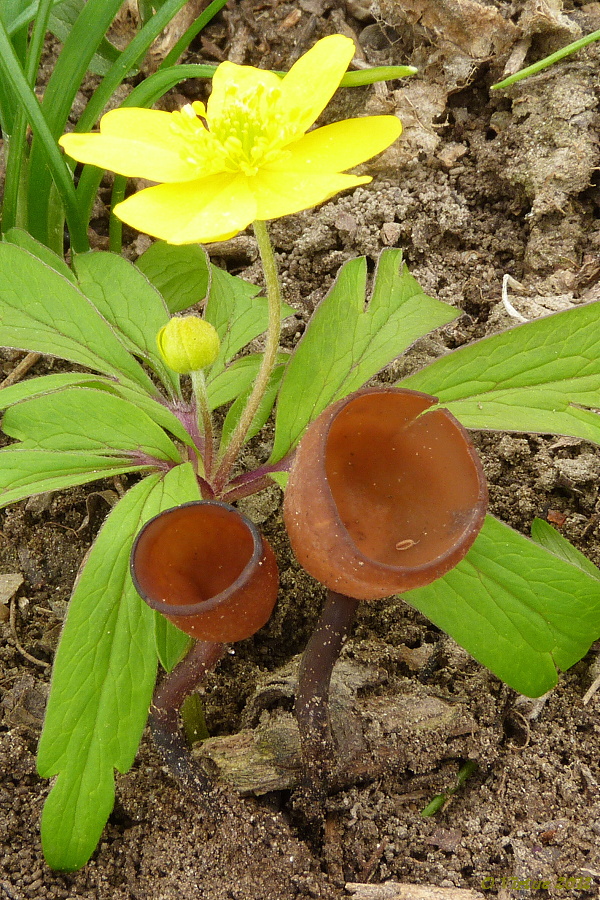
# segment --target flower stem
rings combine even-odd
[[[352,626],[359,601],[328,589],[326,602],[320,619],[306,647],[300,664],[295,709],[299,730],[304,762],[317,778],[324,776],[327,764],[332,762],[335,747],[330,724],[328,699],[332,671]]]
[[[221,492],[244,443],[248,431],[257,413],[275,364],[279,347],[281,324],[281,291],[276,262],[266,223],[262,221],[254,221],[253,226],[259,249],[265,278],[269,317],[265,348],[260,368],[253,389],[219,464],[214,481],[216,491]]]
[[[214,436],[212,420],[208,402],[205,376],[203,370],[196,370],[191,373],[193,389],[200,418],[202,422],[204,442],[204,455],[203,459],[206,476],[209,481],[211,476],[213,464],[214,442]]]
[[[183,701],[220,659],[224,651],[223,643],[198,641],[194,644],[185,658],[164,679],[155,692],[150,711],[150,724],[153,738],[171,772],[190,790],[196,794],[204,794],[211,789],[212,785],[210,781],[199,768],[195,766],[187,745],[180,731],[178,721],[178,713]]]

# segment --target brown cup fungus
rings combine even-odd
[[[201,501],[185,504],[162,513],[148,522],[137,537],[132,553],[131,562],[132,577],[137,590],[148,605],[162,613],[175,625],[193,637],[204,641],[233,642],[249,637],[264,625],[270,617],[278,593],[278,569],[273,551],[252,522],[234,508],[223,503]]]
[[[424,586],[444,575],[464,557],[483,525],[487,504],[487,489],[482,467],[465,430],[446,409],[434,409],[436,398],[418,392],[393,388],[365,388],[329,406],[310,426],[298,446],[285,493],[284,519],[294,553],[302,566],[329,589],[322,615],[307,645],[300,666],[295,708],[308,776],[307,784],[320,785],[335,757],[328,711],[329,688],[332,669],[350,631],[359,600],[372,600]]]
[[[178,714],[183,701],[217,663],[225,651],[224,643],[241,640],[251,636],[266,623],[270,616],[278,594],[278,569],[273,551],[252,522],[231,506],[216,501],[185,504],[161,513],[146,524],[135,541],[131,556],[131,574],[136,589],[149,606],[158,611],[184,632],[197,639],[186,656],[161,682],[155,692],[150,712],[150,724],[153,737],[172,773],[193,793],[203,797],[212,787],[210,777],[196,767],[179,730]]]
[[[445,408],[425,412],[437,402],[434,397],[408,390],[391,388],[368,388],[357,392],[331,405],[311,424],[298,447],[285,495],[284,519],[294,552],[301,565],[314,577],[334,591],[362,600],[371,600],[423,586],[444,575],[464,557],[483,524],[487,503],[487,489],[481,464],[465,430]]]

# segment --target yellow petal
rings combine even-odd
[[[265,91],[275,90],[279,93],[281,89],[282,81],[280,77],[269,71],[263,70],[250,66],[242,66],[226,61],[218,66],[213,76],[211,93],[207,103],[207,120],[210,124],[212,120],[220,119],[228,114],[228,109],[233,101],[243,102],[243,97],[251,97],[255,95],[258,88],[262,87]]]
[[[343,190],[363,184],[369,183],[372,179],[367,176],[360,177],[342,174],[328,174],[314,173],[298,175],[291,171],[278,172],[263,170],[251,181],[251,187],[256,198],[256,218],[260,220],[270,220],[316,206]]]
[[[198,164],[186,161],[181,140],[171,127],[173,119],[170,113],[154,110],[131,108],[124,108],[110,111],[101,119],[101,134],[64,134],[58,142],[72,158],[84,163],[89,163],[131,177],[138,177],[156,181],[174,182],[198,178]]]
[[[245,176],[234,174],[221,174],[193,182],[160,185],[140,191],[116,206],[113,211],[123,221],[132,227],[174,244],[203,243],[225,240],[247,227],[256,217],[256,202],[248,187],[248,180]]]
[[[297,124],[296,134],[302,134],[313,124],[333,96],[355,53],[355,46],[352,40],[342,35],[336,34],[321,39],[293,65],[282,81],[281,113],[287,112],[289,118]]]
[[[202,126],[200,122],[196,133],[187,135],[178,128],[177,114],[163,112],[155,109],[137,109],[132,107],[113,110],[102,117],[100,124],[100,134],[64,134],[58,142],[73,159],[131,177],[168,182],[189,181],[222,171],[221,156],[214,153],[214,140]]]
[[[344,120],[315,130],[305,135],[292,145],[288,145],[287,150],[279,159],[269,166],[269,170],[281,170],[333,172],[342,172],[355,166],[380,153],[394,142],[402,132],[402,126],[400,120],[394,116],[378,116]]]

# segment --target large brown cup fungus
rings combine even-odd
[[[297,450],[285,495],[284,520],[296,558],[306,570],[330,589],[323,615],[307,647],[301,665],[296,710],[306,755],[313,758],[332,749],[326,703],[331,671],[354,617],[357,601],[377,599],[423,586],[444,575],[464,557],[483,525],[487,504],[487,490],[482,467],[466,431],[446,409],[435,408],[436,398],[418,392],[392,388],[365,388],[331,405],[310,425]]]
[[[138,593],[150,606],[197,640],[188,654],[163,681],[154,694],[150,719],[153,736],[171,770],[192,790],[204,792],[210,787],[207,778],[195,769],[178,727],[178,711],[186,696],[216,664],[224,652],[224,644],[250,637],[268,621],[278,594],[278,569],[273,551],[252,522],[231,506],[215,501],[200,501],[182,505],[161,513],[146,524],[135,541],[131,556],[131,575]]]

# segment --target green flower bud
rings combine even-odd
[[[209,322],[195,315],[190,315],[183,317],[173,317],[157,334],[157,344],[161,355],[169,367],[180,374],[188,374],[202,369],[212,364],[218,356],[220,345],[220,340],[216,330]]]

